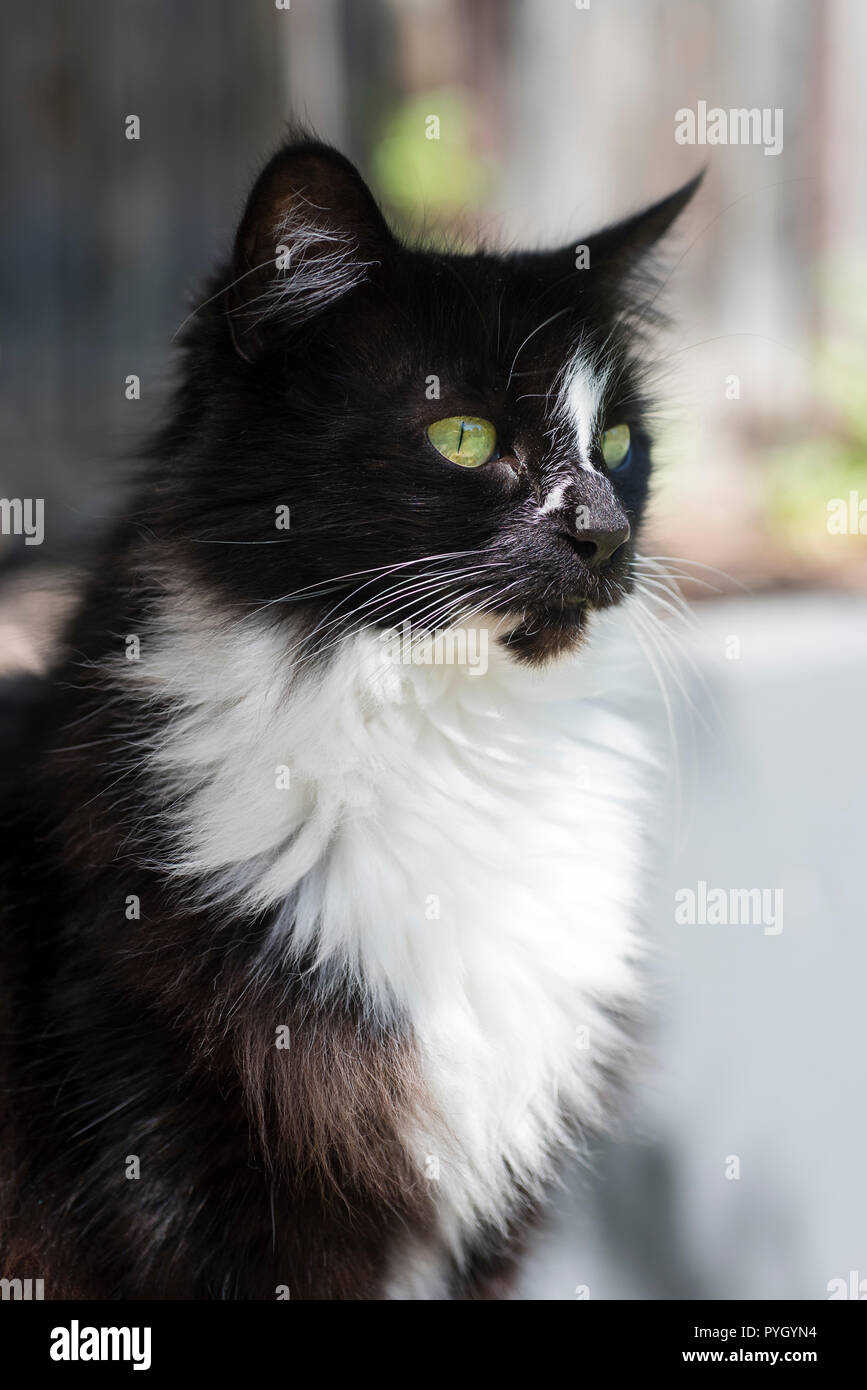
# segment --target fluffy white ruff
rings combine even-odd
[[[408,1119],[405,1140],[439,1205],[443,1242],[457,1254],[482,1221],[502,1227],[517,1200],[518,1183],[534,1193],[550,1177],[566,1114],[592,1126],[604,1120],[605,1067],[618,1063],[629,1046],[609,1011],[639,999],[637,910],[644,850],[641,810],[647,760],[638,728],[608,701],[623,692],[624,672],[611,647],[620,616],[600,620],[592,647],[539,673],[521,668],[491,639],[485,675],[454,665],[396,665],[380,635],[368,630],[345,640],[319,670],[293,659],[293,635],[260,619],[233,622],[186,598],[142,644],[141,661],[124,672],[143,694],[171,700],[176,712],[150,748],[149,757],[174,818],[177,853],[165,869],[240,907],[279,909],[270,950],[288,958],[312,951],[331,979],[352,977],[380,1015],[404,1018],[413,1034],[427,1093],[422,1115]]]

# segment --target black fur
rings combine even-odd
[[[238,615],[258,609],[327,627],[313,645],[324,661],[330,644],[364,619],[391,626],[416,613],[405,579],[445,576],[442,604],[516,613],[507,638],[516,659],[539,664],[579,641],[586,609],[571,598],[609,605],[628,588],[632,539],[599,567],[567,514],[536,511],[552,477],[573,466],[570,437],[555,421],[555,390],[577,347],[610,372],[605,420],[632,426],[631,465],[610,478],[597,450],[595,472],[572,468],[570,504],[589,508],[589,532],[641,524],[650,470],[642,343],[657,291],[643,258],[691,196],[693,183],[636,218],[589,238],[590,269],[575,269],[575,251],[459,255],[400,246],[356,172],[338,153],[307,139],[281,149],[253,189],[232,262],[212,281],[185,334],[183,378],[169,422],[152,452],[134,507],[99,555],[85,600],[32,716],[36,729],[4,810],[0,960],[0,1270],[5,1277],[44,1277],[47,1297],[273,1298],[279,1285],[301,1298],[378,1298],[399,1241],[431,1226],[430,1196],[402,1150],[398,1130],[415,1085],[411,1040],[399,1018],[373,1023],[350,990],[326,1004],[303,974],[260,980],[253,967],[269,921],[194,907],[157,867],[165,837],[164,810],[132,757],[137,735],[169,713],[108,692],[101,663],[161,611],[167,582],[204,591],[215,608]],[[500,456],[472,472],[445,461],[425,438],[432,421],[463,412],[496,424]],[[520,1229],[504,1237],[481,1231],[465,1270],[453,1273],[455,1297],[501,1296]],[[273,1020],[289,1021],[306,1044],[284,1054],[273,1048]],[[289,269],[275,271],[279,226],[289,239]],[[329,257],[338,247],[346,289],[338,296]],[[127,1156],[139,1155],[147,1180],[126,1179]],[[142,920],[124,918],[129,894],[141,898]],[[290,530],[274,526],[280,507],[290,508]],[[439,399],[428,399],[431,376],[440,381]]]

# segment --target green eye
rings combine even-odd
[[[441,455],[453,463],[469,468],[476,468],[488,462],[494,454],[496,447],[496,430],[491,422],[481,418],[469,416],[455,416],[436,421],[426,430],[429,440]]]
[[[621,424],[605,431],[601,437],[601,450],[603,458],[608,468],[613,470],[622,466],[628,457],[631,445],[631,437],[629,425]]]

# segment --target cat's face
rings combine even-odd
[[[538,662],[577,645],[591,610],[616,603],[630,588],[630,560],[647,496],[650,467],[641,333],[653,292],[647,279],[642,303],[640,261],[687,201],[693,185],[627,222],[559,252],[457,255],[407,250],[391,235],[360,177],[344,159],[321,146],[300,143],[276,156],[255,187],[239,232],[233,267],[217,284],[189,334],[189,372],[176,422],[164,438],[162,499],[171,503],[174,531],[192,566],[232,604],[278,618],[303,611],[327,644],[366,621],[388,629],[409,622],[416,633],[462,621],[497,619],[497,631],[517,659]]]

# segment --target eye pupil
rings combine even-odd
[[[492,458],[496,449],[496,430],[491,422],[479,417],[467,416],[454,416],[435,422],[427,429],[427,436],[434,448],[446,459],[467,468],[480,467]]]
[[[607,430],[602,434],[600,443],[602,455],[607,467],[612,470],[622,467],[627,462],[631,449],[631,435],[629,425],[621,424]]]

